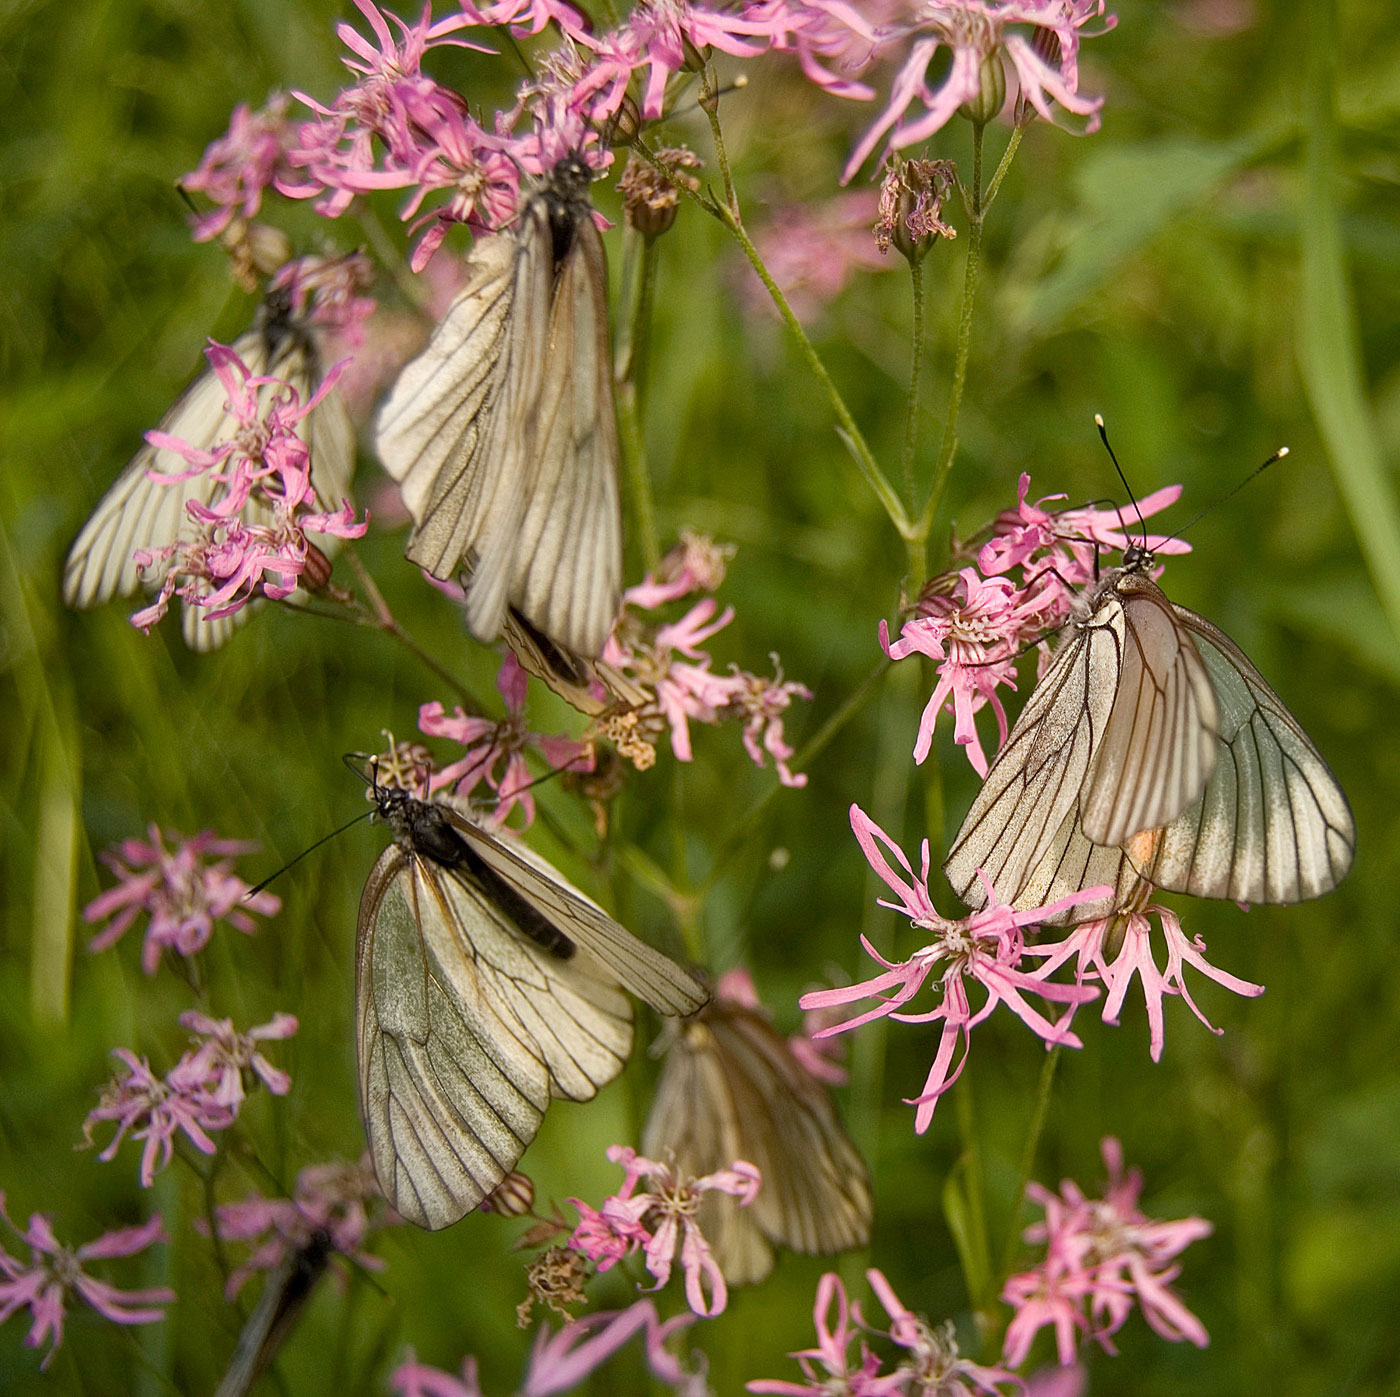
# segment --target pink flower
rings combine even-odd
[[[478,1366],[475,1357],[468,1356],[463,1361],[460,1380],[439,1369],[418,1362],[413,1350],[409,1347],[405,1360],[390,1376],[390,1388],[399,1397],[482,1397],[478,1379]]]
[[[0,1245],[0,1323],[22,1308],[28,1308],[34,1321],[24,1343],[34,1349],[48,1339],[50,1347],[40,1366],[46,1369],[62,1339],[66,1300],[73,1294],[114,1323],[129,1325],[158,1322],[166,1316],[160,1307],[176,1300],[175,1293],[164,1286],[126,1292],[86,1274],[83,1262],[135,1255],[156,1242],[168,1242],[160,1216],[155,1214],[145,1225],[110,1232],[90,1243],[74,1248],[61,1244],[54,1234],[49,1216],[31,1213],[27,1230],[21,1233],[6,1213],[4,1194],[0,1191],[0,1218],[32,1249],[27,1267]]]
[[[528,677],[512,654],[506,654],[497,676],[497,686],[506,702],[507,716],[499,721],[470,716],[457,707],[450,718],[439,701],[425,704],[419,709],[419,727],[426,735],[452,738],[467,748],[462,757],[431,775],[428,787],[433,793],[450,787],[465,800],[482,780],[496,794],[497,802],[490,818],[494,824],[503,825],[518,804],[524,815],[523,828],[529,829],[535,814],[531,775],[524,756],[528,747],[537,748],[552,769],[585,772],[595,768],[592,745],[567,738],[542,736],[527,729],[524,713]]]
[[[706,1192],[718,1191],[734,1195],[743,1207],[752,1202],[762,1182],[758,1170],[746,1161],[735,1160],[729,1168],[697,1178],[679,1175],[671,1165],[646,1159],[627,1146],[613,1146],[607,1157],[627,1172],[622,1188],[596,1212],[578,1199],[570,1200],[580,1213],[580,1223],[567,1244],[607,1270],[625,1255],[641,1247],[649,1273],[656,1279],[655,1290],[667,1283],[677,1254],[684,1272],[687,1301],[695,1314],[710,1318],[724,1311],[728,1288],[694,1217]],[[644,1176],[651,1180],[652,1190],[636,1193],[636,1186]]]
[[[1092,19],[1103,15],[1105,0],[950,0],[946,3],[918,6],[913,21],[883,26],[878,37],[876,54],[884,56],[898,48],[903,56],[884,111],[856,147],[842,175],[847,181],[880,144],[890,151],[928,140],[964,105],[976,103],[982,92],[984,65],[1009,61],[1019,83],[1022,100],[1047,121],[1055,121],[1054,104],[1085,119],[1086,132],[1098,128],[1102,98],[1085,98],[1078,93],[1078,49],[1081,29]],[[930,85],[928,75],[943,47],[952,55],[945,75],[937,85]],[[1007,29],[1011,25],[1030,27],[1030,36]],[[1112,28],[1116,21],[1110,15],[1099,34]]]
[[[189,1078],[201,1080],[219,1105],[237,1112],[245,1097],[245,1074],[252,1074],[273,1094],[284,1095],[290,1090],[291,1080],[288,1074],[274,1067],[256,1048],[259,1041],[287,1038],[297,1032],[298,1022],[293,1015],[278,1012],[270,1023],[240,1033],[235,1031],[231,1019],[215,1020],[195,1010],[180,1015],[180,1024],[197,1034],[195,1051],[182,1059],[182,1066]]]
[[[110,1163],[128,1132],[132,1139],[144,1141],[140,1174],[141,1185],[147,1188],[171,1160],[176,1136],[181,1133],[202,1153],[212,1156],[217,1148],[209,1133],[224,1130],[236,1120],[237,1107],[220,1102],[208,1088],[200,1072],[191,1070],[189,1059],[184,1059],[162,1079],[153,1074],[146,1059],[137,1057],[127,1049],[114,1049],[112,1054],[127,1066],[125,1076],[114,1075],[102,1092],[99,1104],[86,1117],[83,1128],[86,1143],[91,1144],[94,1125],[115,1120],[118,1130],[97,1158]]]
[[[222,1205],[216,1211],[217,1236],[224,1241],[247,1241],[256,1243],[251,1255],[229,1275],[226,1292],[231,1300],[257,1270],[273,1271],[289,1254],[317,1244],[342,1255],[366,1269],[382,1269],[383,1261],[363,1249],[377,1221],[372,1211],[382,1196],[367,1158],[356,1165],[332,1164],[306,1167],[299,1173],[293,1199],[268,1200],[255,1192],[241,1202]]]
[[[1101,1146],[1110,1181],[1101,1200],[1090,1200],[1070,1181],[1063,1182],[1059,1195],[1033,1184],[1027,1192],[1045,1208],[1045,1220],[1026,1229],[1026,1241],[1046,1243],[1046,1256],[1033,1270],[1008,1278],[1002,1298],[1017,1310],[1005,1337],[1005,1359],[1013,1367],[1023,1362],[1040,1327],[1055,1327],[1060,1364],[1073,1363],[1079,1332],[1114,1353],[1111,1337],[1123,1326],[1135,1302],[1154,1331],[1169,1341],[1187,1340],[1202,1348],[1209,1343],[1207,1331],[1170,1288],[1181,1268],[1170,1264],[1189,1244],[1212,1233],[1212,1224],[1198,1216],[1164,1223],[1147,1218],[1137,1207],[1143,1181],[1137,1169],[1124,1174],[1121,1144],[1109,1136]]]
[[[935,1327],[925,1319],[908,1310],[880,1271],[872,1268],[866,1272],[868,1282],[890,1318],[889,1338],[909,1355],[896,1370],[910,1385],[909,1393],[935,1394],[939,1397],[972,1397],[976,1394],[1002,1397],[1002,1384],[1008,1384],[1018,1391],[1024,1392],[1024,1384],[1013,1374],[1000,1368],[988,1368],[961,1357],[952,1320]]]
[[[284,156],[293,131],[286,117],[288,101],[284,94],[273,94],[260,111],[252,112],[246,104],[238,104],[232,115],[227,133],[207,146],[198,168],[179,181],[186,192],[202,193],[214,203],[213,210],[193,217],[194,241],[203,242],[220,235],[235,219],[252,220],[260,210],[264,190],[291,174]]]
[[[291,595],[308,564],[309,532],[344,538],[361,537],[368,524],[355,521],[353,507],[345,500],[338,510],[324,513],[313,486],[305,423],[334,388],[345,363],[332,366],[304,404],[292,383],[273,375],[254,375],[232,348],[212,342],[205,355],[226,393],[225,410],[235,425],[232,435],[204,447],[158,430],[146,433],[149,445],[184,457],[188,469],[171,474],[147,473],[157,484],[174,484],[208,474],[221,486],[208,505],[192,498],[185,505],[195,533],[134,555],[141,573],[165,570],[156,600],[131,617],[133,624],[147,631],[163,617],[174,595],[206,610],[210,620],[232,615],[259,594],[281,600]]]
[[[819,1031],[819,1037],[849,1030],[883,1016],[910,1023],[942,1022],[939,1046],[921,1094],[908,1103],[916,1106],[915,1130],[922,1134],[930,1125],[938,1100],[960,1075],[973,1030],[1002,1003],[1048,1044],[1081,1045],[1067,1025],[1075,1008],[1098,995],[1091,986],[1052,984],[1044,967],[1028,972],[1019,968],[1026,951],[1023,929],[1068,907],[1107,894],[1104,888],[1081,891],[1048,906],[1019,912],[999,903],[989,887],[989,907],[957,922],[943,918],[934,908],[928,885],[931,858],[927,839],[922,844],[922,868],[917,878],[900,848],[855,805],[851,806],[852,827],[869,863],[899,898],[881,905],[904,913],[921,932],[931,932],[934,939],[904,962],[887,962],[862,935],[862,945],[886,970],[870,980],[852,986],[806,993],[799,1002],[804,1009],[825,1009],[876,996],[877,1005],[840,1024]],[[940,1003],[932,1010],[915,1014],[902,1011],[935,972]],[[1070,1007],[1063,1019],[1053,1023],[1028,1003],[1027,994]],[[970,1005],[968,980],[981,987],[987,997],[979,1010]],[[895,855],[904,877],[892,868],[876,841]],[[959,1041],[963,1046],[963,1060],[954,1062]]]
[[[837,1273],[823,1274],[818,1286],[814,1306],[814,1323],[818,1341],[814,1348],[794,1352],[788,1356],[797,1360],[806,1381],[801,1383],[778,1380],[757,1380],[746,1383],[747,1392],[762,1394],[782,1394],[786,1397],[826,1397],[830,1394],[849,1393],[872,1393],[878,1390],[872,1384],[879,1373],[880,1363],[862,1338],[858,1365],[854,1371],[850,1367],[850,1345],[860,1331],[859,1312],[854,1314],[843,1285]],[[887,1377],[881,1380],[885,1391],[899,1391],[889,1386]]]
[[[990,703],[997,718],[1000,744],[1008,733],[1007,715],[995,690],[1003,684],[1015,688],[1015,662],[1024,636],[1044,611],[1037,599],[1020,592],[1006,579],[982,580],[973,568],[965,568],[955,586],[960,596],[928,595],[920,600],[919,613],[904,624],[899,641],[890,642],[886,622],[879,623],[880,644],[893,661],[918,653],[937,662],[938,681],[921,717],[914,753],[915,761],[921,764],[930,753],[937,716],[946,707],[955,713],[954,742],[967,748],[969,761],[981,777],[987,775],[988,763],[975,722],[976,711]]]
[[[547,1397],[574,1389],[639,1332],[643,1333],[648,1369],[658,1380],[686,1390],[695,1380],[665,1347],[671,1335],[695,1322],[692,1314],[681,1314],[662,1322],[651,1299],[640,1299],[624,1311],[595,1313],[569,1323],[554,1333],[542,1325],[532,1350],[521,1390],[521,1397]]]
[[[754,241],[766,265],[799,320],[811,323],[824,306],[834,300],[857,272],[888,271],[891,264],[881,253],[871,232],[879,209],[875,190],[849,191],[819,205],[797,204],[780,209],[755,235]],[[776,313],[773,301],[764,285],[746,271],[740,287],[749,309],[769,314]]]
[[[777,674],[770,680],[732,667],[730,675],[713,674],[711,657],[704,646],[734,619],[732,606],[719,613],[714,598],[700,599],[678,622],[651,624],[636,612],[652,610],[694,592],[720,584],[730,552],[699,536],[683,534],[681,544],[664,558],[656,574],[624,593],[622,614],[604,650],[603,659],[656,696],[637,716],[643,721],[660,718],[669,726],[673,753],[681,762],[693,759],[689,723],[696,721],[711,725],[737,719],[744,721],[743,744],[751,759],[762,768],[771,757],[783,785],[804,786],[807,777],[791,771],[788,762],[794,753],[783,737],[783,714],[794,698],[811,698],[810,690],[798,683],[783,680],[777,656],[772,656]]]
[[[147,975],[154,973],[163,949],[188,957],[202,949],[211,937],[215,922],[222,920],[248,935],[256,929],[249,912],[269,916],[281,910],[280,899],[264,890],[248,898],[249,886],[232,872],[232,856],[255,851],[257,844],[221,839],[209,829],[166,850],[158,825],[149,826],[149,843],[129,838],[100,856],[120,881],[83,908],[84,920],[91,923],[111,918],[111,924],[92,939],[89,949],[98,953],[116,943],[144,911],[150,916],[141,963]],[[212,855],[219,860],[207,866],[203,860]]]
[[[1148,1015],[1151,1059],[1159,1062],[1164,1046],[1164,996],[1180,995],[1195,1015],[1212,1033],[1223,1033],[1210,1024],[1191,996],[1183,976],[1186,964],[1242,997],[1258,997],[1265,987],[1238,978],[1214,967],[1205,958],[1206,945],[1200,937],[1188,938],[1175,912],[1151,903],[1144,909],[1081,924],[1059,943],[1028,947],[1028,954],[1042,958],[1048,974],[1074,957],[1078,981],[1096,977],[1105,986],[1103,1021],[1116,1024],[1127,993],[1135,976],[1141,980]],[[1159,969],[1152,951],[1149,918],[1155,914],[1168,952],[1166,970]]]

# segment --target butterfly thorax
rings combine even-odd
[[[1105,602],[1120,595],[1126,578],[1149,577],[1156,564],[1153,552],[1140,543],[1130,543],[1123,552],[1121,565],[1105,570],[1093,587],[1085,589],[1076,598],[1066,632],[1071,635],[1081,632],[1098,615]]]
[[[452,826],[441,807],[431,802],[419,800],[406,791],[394,789],[381,789],[376,791],[379,817],[392,829],[397,844],[446,868],[457,868],[472,861],[474,857],[464,838]]]
[[[552,236],[554,265],[557,270],[570,250],[577,228],[583,220],[592,216],[592,208],[588,193],[594,174],[581,156],[572,154],[562,158],[555,166],[540,195],[546,206]]]

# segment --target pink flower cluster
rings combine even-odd
[[[825,1273],[818,1286],[814,1311],[817,1345],[792,1354],[802,1371],[804,1381],[758,1380],[747,1383],[747,1392],[795,1397],[825,1397],[838,1393],[856,1397],[1004,1397],[1008,1391],[1025,1392],[1024,1384],[1008,1371],[971,1362],[960,1355],[951,1322],[935,1327],[906,1308],[880,1270],[871,1268],[865,1275],[889,1317],[889,1329],[878,1329],[865,1322],[858,1304],[851,1302],[837,1273]],[[901,1352],[890,1371],[868,1341],[872,1337],[889,1341]],[[858,1338],[860,1343],[854,1359],[850,1348]]]
[[[184,842],[176,837],[174,850],[167,850],[159,826],[149,826],[149,842],[129,838],[100,856],[120,881],[83,908],[85,922],[112,921],[89,942],[92,953],[104,950],[119,941],[143,912],[150,916],[142,954],[142,967],[148,975],[154,973],[164,949],[188,958],[201,950],[210,939],[216,921],[224,921],[248,935],[257,929],[249,913],[271,916],[281,909],[280,899],[264,890],[249,897],[250,886],[232,872],[232,856],[255,851],[256,843],[221,839],[210,829]]]
[[[1060,495],[1028,504],[1029,475],[1020,476],[1017,508],[997,516],[992,537],[978,552],[976,566],[935,578],[925,586],[898,639],[891,641],[886,623],[880,622],[879,642],[893,661],[918,653],[934,661],[938,679],[921,717],[914,753],[919,764],[930,754],[936,720],[944,709],[954,712],[954,742],[966,748],[969,761],[981,777],[989,765],[975,721],[975,714],[989,704],[995,713],[1001,742],[1008,732],[1007,718],[997,691],[1003,686],[1015,689],[1017,656],[1061,627],[1071,616],[1075,588],[1092,583],[1097,575],[1097,556],[1104,550],[1122,550],[1130,541],[1123,512],[1088,508],[1048,510],[1044,507]],[[1144,498],[1132,518],[1149,516],[1176,502],[1181,487],[1172,485]],[[1164,555],[1189,552],[1188,543],[1149,534],[1145,546]]]
[[[560,736],[552,737],[532,733],[525,722],[525,705],[528,677],[511,653],[506,655],[497,677],[497,686],[506,702],[506,717],[499,721],[467,715],[458,707],[450,717],[439,702],[426,703],[419,708],[419,727],[428,736],[450,738],[467,748],[460,758],[429,776],[429,792],[434,793],[449,787],[461,798],[467,798],[483,780],[496,797],[491,823],[503,826],[517,805],[522,810],[525,830],[534,822],[535,806],[530,787],[534,783],[525,760],[526,749],[535,747],[553,770],[592,771],[595,762],[590,744]]]
[[[627,1146],[610,1146],[607,1157],[626,1171],[622,1188],[596,1211],[580,1199],[569,1199],[581,1217],[567,1245],[586,1256],[603,1272],[640,1248],[657,1290],[666,1284],[677,1256],[684,1272],[687,1302],[694,1313],[707,1318],[721,1313],[727,1305],[727,1286],[694,1217],[705,1194],[714,1190],[735,1196],[743,1207],[754,1201],[762,1181],[757,1167],[737,1159],[728,1168],[695,1179],[679,1174],[670,1164],[648,1160]],[[637,1192],[637,1184],[645,1177],[652,1183],[649,1191]]]
[[[423,232],[411,259],[415,271],[424,268],[454,222],[497,229],[511,220],[517,206],[521,173],[540,175],[565,154],[593,147],[592,158],[601,169],[613,159],[597,136],[627,107],[634,76],[639,95],[632,108],[648,120],[663,115],[671,79],[715,50],[746,59],[768,52],[793,52],[807,77],[837,96],[869,98],[872,90],[826,65],[870,52],[876,33],[847,0],[755,0],[738,7],[677,0],[640,5],[613,30],[595,35],[587,18],[563,0],[503,0],[479,8],[464,0],[460,12],[434,22],[429,6],[412,25],[368,0],[355,0],[372,38],[343,23],[338,29],[353,81],[327,105],[297,93],[314,118],[297,126],[285,120],[285,100],[277,97],[259,114],[239,107],[228,132],[209,147],[198,169],[184,180],[216,203],[196,224],[197,236],[208,237],[257,210],[267,187],[293,198],[316,198],[318,211],[333,218],[344,212],[356,195],[378,189],[408,190],[401,216]],[[507,27],[515,36],[536,35],[552,23],[563,37],[557,49],[535,57],[536,75],[524,83],[511,110],[497,113],[489,128],[473,118],[468,100],[422,71],[426,55],[444,45],[492,51],[461,36],[466,28]]]
[[[704,1397],[708,1390],[702,1376],[686,1372],[665,1346],[672,1335],[694,1322],[694,1315],[682,1314],[662,1322],[651,1299],[640,1299],[624,1311],[595,1313],[570,1322],[553,1332],[542,1325],[532,1350],[520,1390],[521,1397],[547,1397],[575,1389],[638,1333],[643,1333],[647,1366],[653,1377],[687,1397]],[[400,1397],[482,1397],[475,1357],[464,1359],[460,1378],[419,1362],[411,1352],[391,1377],[392,1390]]]
[[[1004,64],[1010,63],[1020,89],[1019,111],[1055,121],[1055,105],[1085,119],[1085,131],[1097,130],[1102,99],[1085,97],[1079,93],[1078,52],[1082,29],[1093,20],[1104,16],[1105,0],[954,0],[945,4],[908,4],[912,17],[895,19],[875,30],[874,58],[898,62],[886,108],[855,148],[843,174],[848,181],[878,146],[888,152],[926,141],[951,120],[960,108],[978,105],[991,67],[994,89],[1004,82]],[[930,84],[929,74],[936,67],[945,69],[940,80]],[[1108,32],[1117,21],[1109,15],[1098,33]]]
[[[73,1248],[58,1242],[49,1216],[32,1213],[27,1230],[20,1232],[5,1210],[5,1194],[0,1190],[0,1218],[32,1250],[28,1266],[0,1246],[0,1323],[22,1308],[28,1308],[33,1322],[24,1344],[35,1349],[47,1340],[51,1346],[39,1366],[46,1368],[62,1341],[67,1301],[74,1295],[113,1323],[131,1325],[158,1322],[166,1316],[160,1307],[175,1302],[175,1293],[164,1286],[125,1292],[86,1273],[85,1262],[131,1256],[158,1242],[169,1242],[158,1214],[143,1225],[109,1232],[92,1242]]]
[[[727,676],[711,672],[712,659],[703,646],[734,619],[732,606],[716,616],[717,604],[711,596],[698,601],[678,622],[649,625],[639,613],[658,609],[693,592],[715,590],[722,582],[728,553],[701,536],[683,533],[681,541],[662,561],[657,572],[623,594],[623,613],[604,649],[603,660],[654,693],[656,706],[669,727],[673,753],[679,761],[691,761],[690,721],[712,724],[733,720],[743,721],[743,747],[759,768],[771,757],[782,785],[804,787],[807,774],[793,772],[788,764],[795,752],[784,739],[784,715],[794,698],[811,699],[811,691],[798,682],[784,680],[775,655],[775,676],[770,679],[733,668]]]
[[[1088,1199],[1073,1182],[1064,1182],[1058,1195],[1034,1183],[1027,1191],[1045,1210],[1045,1220],[1026,1229],[1026,1241],[1046,1244],[1046,1257],[1031,1270],[1008,1278],[1001,1298],[1017,1310],[1004,1340],[1006,1362],[1015,1365],[1023,1362],[1038,1331],[1048,1325],[1054,1327],[1060,1364],[1073,1363],[1079,1334],[1115,1353],[1111,1338],[1123,1326],[1135,1303],[1155,1332],[1168,1341],[1188,1340],[1201,1348],[1209,1343],[1207,1331],[1170,1288],[1182,1269],[1172,1262],[1189,1244],[1212,1233],[1212,1223],[1197,1216],[1163,1223],[1146,1217],[1137,1206],[1143,1182],[1137,1169],[1124,1174],[1121,1144],[1110,1136],[1100,1145],[1110,1179],[1102,1199]]]
[[[147,1061],[126,1049],[114,1049],[112,1054],[126,1066],[126,1074],[112,1077],[84,1124],[84,1136],[91,1144],[93,1127],[104,1122],[116,1122],[116,1133],[98,1157],[106,1163],[114,1158],[124,1138],[144,1141],[140,1174],[141,1185],[147,1188],[171,1160],[176,1137],[182,1133],[200,1152],[211,1156],[217,1148],[209,1133],[227,1129],[237,1119],[250,1079],[260,1080],[271,1093],[284,1096],[291,1088],[291,1078],[264,1058],[256,1045],[261,1041],[287,1038],[297,1031],[297,1021],[292,1015],[277,1013],[270,1023],[241,1033],[234,1030],[231,1020],[214,1020],[193,1010],[181,1015],[180,1024],[195,1033],[194,1045],[162,1079],[153,1073]]]
[[[854,985],[804,994],[799,1001],[805,1010],[831,1014],[862,999],[874,998],[878,1003],[853,1017],[812,1030],[818,1040],[887,1016],[902,1023],[941,1023],[938,1047],[921,1094],[907,1103],[916,1106],[915,1128],[920,1134],[929,1127],[939,1099],[953,1084],[965,1066],[972,1030],[1003,1004],[1049,1045],[1082,1046],[1069,1025],[1080,1007],[1104,992],[1103,1021],[1116,1024],[1132,980],[1140,979],[1147,1010],[1152,1058],[1159,1061],[1164,1043],[1164,998],[1179,994],[1202,1022],[1216,1033],[1192,999],[1184,979],[1187,964],[1238,995],[1255,997],[1264,989],[1213,967],[1205,958],[1205,942],[1187,937],[1174,913],[1155,905],[1074,926],[1057,942],[1037,938],[1037,925],[1077,904],[1094,901],[1112,891],[1104,886],[1083,890],[1047,906],[1018,911],[997,903],[995,889],[988,888],[989,906],[962,919],[950,920],[938,914],[929,888],[930,856],[928,841],[923,841],[921,867],[917,876],[902,850],[855,804],[850,811],[853,830],[869,864],[898,897],[880,904],[905,914],[916,929],[933,938],[903,962],[886,960],[863,935],[862,946],[885,968],[879,975]],[[939,1003],[931,1011],[911,1012],[905,1008],[931,979]],[[1166,971],[1157,968],[1149,932],[1155,915],[1167,947]],[[1029,1003],[1028,995],[1064,1008],[1053,1021]],[[1061,983],[1050,978],[1070,962],[1074,967],[1073,982]],[[986,997],[975,1008],[969,993],[976,986]],[[892,867],[885,851],[892,853],[899,869]]]
[[[927,839],[923,842],[921,871],[916,877],[901,849],[854,804],[850,813],[853,830],[869,863],[899,898],[882,904],[907,915],[915,927],[934,938],[904,962],[889,962],[862,936],[865,951],[886,967],[883,973],[857,985],[805,993],[799,1001],[804,1010],[832,1009],[874,996],[879,1003],[845,1022],[818,1030],[818,1038],[850,1030],[883,1016],[910,1023],[941,1022],[940,1042],[922,1092],[908,1103],[916,1106],[915,1131],[922,1134],[931,1123],[939,1098],[955,1083],[966,1061],[971,1031],[1002,1003],[1048,1044],[1082,1045],[1068,1025],[1077,1007],[1099,995],[1092,985],[1053,983],[1046,966],[1028,970],[1021,968],[1027,954],[1024,929],[1075,904],[1102,896],[1109,890],[1099,887],[1075,893],[1049,906],[1018,912],[996,902],[994,891],[986,909],[961,920],[946,920],[934,907],[928,885],[930,857]],[[907,1012],[903,1009],[935,974],[939,1000],[937,1007],[925,1012]],[[1054,1022],[1029,1003],[1028,994],[1066,1008]],[[981,1006],[974,1009],[968,992],[976,984],[987,996]],[[904,876],[891,867],[879,845],[892,852]]]
[[[351,1259],[355,1264],[368,1269],[382,1269],[384,1262],[363,1249],[378,1221],[375,1205],[383,1199],[367,1158],[354,1165],[337,1163],[307,1167],[300,1171],[292,1199],[268,1199],[255,1192],[241,1202],[222,1205],[216,1211],[217,1234],[223,1242],[253,1242],[252,1254],[229,1275],[226,1293],[231,1300],[256,1271],[274,1271],[290,1254],[319,1246]]]
[[[201,446],[156,430],[145,437],[152,446],[176,453],[188,463],[188,469],[172,475],[149,473],[156,484],[171,485],[211,474],[221,490],[211,505],[190,498],[185,507],[196,528],[193,537],[134,554],[141,573],[163,568],[164,577],[154,602],[131,617],[132,623],[147,632],[164,616],[174,595],[207,611],[210,620],[231,615],[259,594],[280,600],[292,595],[308,565],[308,532],[344,538],[360,537],[368,525],[356,521],[348,499],[333,513],[322,512],[312,483],[310,451],[299,427],[333,389],[343,366],[332,366],[305,404],[293,384],[274,375],[254,374],[233,349],[211,341],[205,357],[226,393],[225,410],[236,426],[233,435],[211,446]]]

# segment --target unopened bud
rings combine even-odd
[[[640,112],[634,100],[628,95],[624,95],[617,111],[609,120],[606,132],[606,143],[611,147],[626,146],[636,139],[640,132],[642,124]]]
[[[1049,68],[1059,70],[1062,63],[1062,50],[1058,36],[1054,30],[1036,26],[1031,43],[1032,52]],[[1026,98],[1024,87],[1019,91],[1014,107],[1014,121],[1019,126],[1027,126],[1039,115],[1035,106]]]
[[[1000,50],[995,49],[982,60],[979,71],[979,90],[977,96],[958,107],[959,114],[979,126],[985,125],[999,114],[1005,102],[1006,92],[1005,75]]]
[[[657,151],[657,158],[667,168],[664,172],[635,154],[631,155],[617,187],[622,196],[625,220],[648,240],[666,232],[675,222],[679,200],[679,186],[683,185],[693,191],[698,190],[700,181],[684,172],[702,165],[699,157],[685,147],[662,148]]]

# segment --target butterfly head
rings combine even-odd
[[[1153,552],[1142,543],[1131,542],[1124,551],[1122,559],[1122,569],[1127,572],[1138,573],[1148,573],[1155,567],[1155,558]]]

